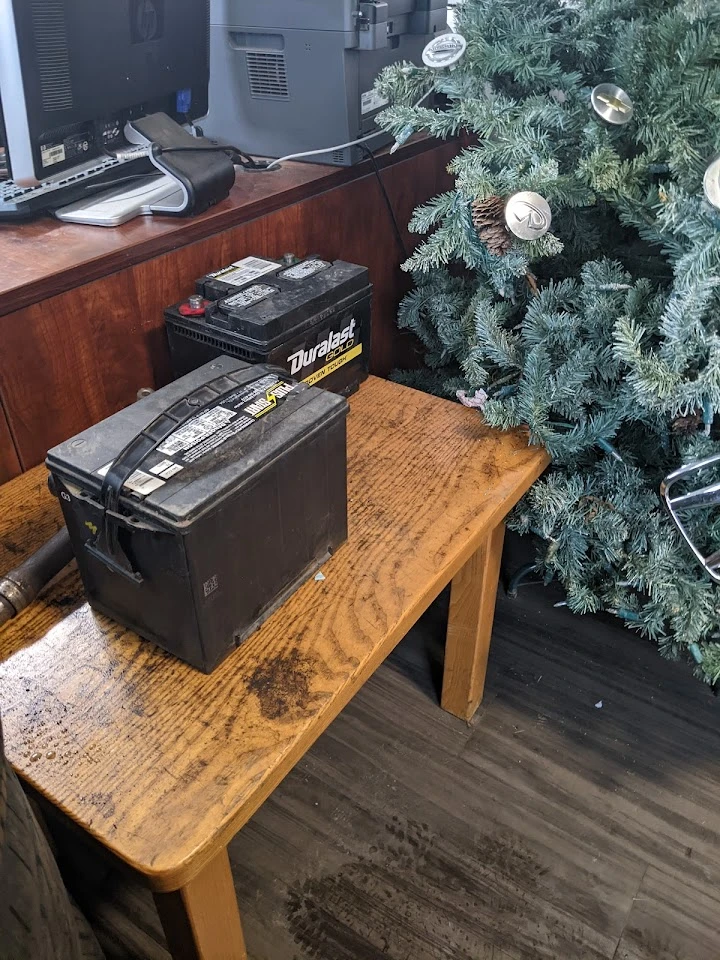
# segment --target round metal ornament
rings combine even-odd
[[[611,83],[605,83],[597,86],[591,91],[591,102],[594,110],[605,121],[614,125],[623,125],[630,122],[634,113],[634,105],[628,94],[620,87]]]
[[[703,185],[706,198],[714,207],[720,209],[720,156],[718,156],[708,167],[705,173]]]
[[[457,64],[464,54],[467,47],[467,42],[463,36],[457,33],[448,33],[439,35],[429,42],[423,50],[422,59],[425,66],[437,69],[452,67]]]
[[[505,208],[505,221],[509,230],[517,237],[524,240],[535,240],[545,235],[550,229],[552,221],[552,213],[549,204],[539,193],[524,191],[515,194],[509,198]]]

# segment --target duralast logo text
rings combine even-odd
[[[331,330],[325,339],[308,350],[301,349],[287,357],[290,364],[290,374],[294,375],[314,363],[317,359],[324,358],[331,360],[348,350],[354,344],[356,321],[353,317],[348,325],[341,332],[336,333]]]

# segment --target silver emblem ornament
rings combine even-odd
[[[708,202],[720,210],[720,155],[708,167],[704,176],[704,192]]]
[[[463,36],[457,33],[440,34],[429,42],[424,49],[422,55],[423,63],[428,67],[439,69],[454,66],[463,56],[467,47],[467,42]]]
[[[515,194],[509,198],[505,208],[505,219],[508,229],[517,237],[524,240],[535,240],[545,235],[550,229],[552,221],[552,213],[548,202],[538,193],[527,191]]]
[[[591,91],[591,104],[596,113],[605,121],[614,125],[623,125],[629,123],[634,113],[634,106],[630,97],[621,87],[611,83],[605,83],[597,86]]]

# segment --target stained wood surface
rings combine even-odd
[[[489,535],[481,546],[453,579],[452,586],[443,677],[442,708],[463,720],[471,720],[482,700],[486,674],[505,531],[505,526],[502,522]]]
[[[717,932],[720,909],[720,702],[681,665],[662,660],[655,648],[607,618],[577,617],[553,606],[563,593],[537,586],[522,589],[517,600],[498,599],[486,694],[477,719],[470,727],[438,710],[438,671],[441,666],[447,604],[439,601],[403,640],[230,845],[230,856],[250,956],[255,960],[647,960],[720,960]],[[168,960],[150,894],[112,874],[80,898],[102,937],[109,960]],[[513,556],[514,536],[507,537],[508,570],[526,558]]]
[[[176,248],[202,239],[367,175],[371,168],[368,161],[349,168],[294,162],[289,162],[268,173],[237,172],[236,183],[227,199],[199,216],[188,219],[167,217],[140,217],[117,228],[109,229],[62,223],[49,216],[24,224],[0,224],[0,261],[4,268],[0,278],[0,316]],[[378,154],[378,164],[383,167],[437,148],[437,141],[419,138],[401,149],[398,155],[389,156],[386,149]]]
[[[156,905],[174,960],[248,960],[233,882],[227,849],[222,849],[209,864],[180,891],[155,894]]]
[[[21,472],[20,462],[12,436],[11,436],[5,412],[0,403],[0,484],[4,483],[16,476]]]
[[[136,248],[126,250],[110,275],[36,303],[0,319],[4,361],[0,365],[0,400],[5,406],[23,470],[42,462],[48,449],[131,403],[140,387],[160,386],[172,379],[163,310],[193,292],[195,280],[206,273],[247,255],[278,257],[289,250],[301,256],[315,253],[327,259],[343,259],[368,266],[373,288],[371,371],[384,376],[394,367],[416,365],[415,340],[396,328],[397,305],[410,286],[410,278],[398,268],[403,259],[376,179],[361,165],[350,182],[255,219],[243,219],[240,207],[234,221],[218,220],[215,233],[191,243],[195,221],[173,221],[169,227],[159,224],[165,244],[172,237],[171,251],[120,270],[135,259]],[[456,142],[427,147],[417,155],[398,153],[382,175],[400,225],[407,224],[415,206],[449,187],[451,179],[445,168],[458,149]],[[77,228],[89,230],[100,252],[109,232],[94,228]],[[25,256],[32,262],[32,245],[20,244]],[[64,242],[57,242],[60,264]],[[52,399],[52,416],[48,416],[48,398]],[[4,233],[0,226],[0,259]],[[414,242],[405,231],[408,246]]]
[[[76,574],[65,574],[46,596],[0,633],[2,705],[8,758],[30,784],[126,862],[148,876],[157,890],[172,890],[189,881],[243,825],[547,465],[546,454],[528,446],[525,433],[501,434],[485,427],[476,412],[372,377],[352,400],[349,422],[349,541],[324,568],[326,581],[306,583],[264,626],[208,678],[91,611],[83,602]],[[58,509],[43,492],[43,472],[38,469],[0,489],[0,569],[11,559],[3,543],[29,550],[57,524]]]

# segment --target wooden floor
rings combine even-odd
[[[612,624],[553,608],[557,595],[529,586],[515,602],[500,597],[485,702],[471,727],[439,711],[437,688],[442,651],[443,605],[438,602],[231,845],[230,852],[251,958],[262,960],[720,960],[720,703],[681,666],[662,662],[654,648]],[[150,896],[113,873],[91,880],[92,895],[79,891],[110,958],[167,959]]]

